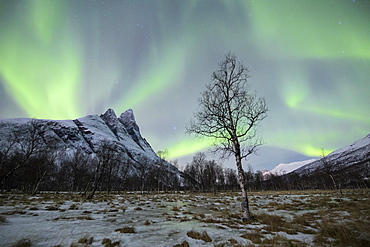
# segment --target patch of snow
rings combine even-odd
[[[35,197],[18,194],[0,194],[4,200],[0,207],[0,214],[6,217],[6,223],[0,223],[0,246],[12,246],[16,241],[26,238],[30,239],[35,246],[69,246],[85,236],[94,238],[91,246],[101,246],[103,238],[109,238],[112,242],[119,241],[121,246],[172,246],[187,241],[190,246],[233,246],[227,240],[234,239],[241,245],[252,244],[250,241],[241,237],[245,232],[252,232],[259,229],[263,230],[267,225],[256,222],[246,225],[239,219],[228,216],[240,214],[239,193],[228,194],[220,193],[216,196],[212,195],[174,194],[149,194],[143,195],[132,193],[124,193],[117,195],[106,195],[102,193],[98,193],[95,199],[90,201],[85,201],[77,194],[49,194],[45,193]],[[309,211],[292,209],[280,210],[271,210],[271,205],[309,204],[316,194],[276,194],[255,192],[250,197],[253,214],[266,213],[282,217],[289,221],[295,216],[307,213],[314,213],[317,208]],[[271,238],[277,234],[284,236],[288,239],[302,241],[310,246],[315,235],[302,233],[288,234],[283,231],[264,233],[263,238]],[[206,242],[188,237],[187,232],[193,230],[199,232],[206,231],[213,242]],[[136,233],[122,233],[116,230],[125,227],[133,227]],[[344,216],[349,217],[347,212],[333,212],[338,215],[339,220]],[[218,210],[210,210],[210,206],[218,204]],[[235,208],[229,205],[235,203]],[[324,195],[317,192],[317,196]],[[202,221],[201,218],[211,221]],[[330,198],[330,194],[325,196]],[[51,206],[55,208],[50,210]]]

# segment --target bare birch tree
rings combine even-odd
[[[225,56],[225,60],[219,63],[219,67],[217,71],[213,72],[210,83],[207,84],[199,99],[199,108],[195,113],[190,123],[187,127],[187,133],[194,134],[197,136],[211,138],[213,141],[213,151],[221,154],[221,158],[235,157],[238,174],[238,180],[241,191],[242,201],[243,220],[248,222],[251,218],[249,207],[244,170],[243,171],[242,160],[248,156],[256,152],[256,148],[264,143],[257,137],[256,128],[258,125],[267,115],[268,108],[264,98],[257,97],[256,93],[251,92],[250,86],[247,82],[249,70],[241,62],[236,60],[236,56],[229,54]]]

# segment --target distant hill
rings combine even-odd
[[[265,181],[266,188],[270,189],[271,185],[275,189],[305,189],[314,189],[319,188],[328,189],[333,188],[335,182],[340,188],[368,187],[370,180],[370,133],[367,136],[349,145],[334,151],[323,158],[287,164],[280,164],[269,172],[264,173],[265,177],[269,177],[268,181]],[[272,174],[272,176],[265,176]]]
[[[349,145],[336,150],[329,154],[324,158],[326,163],[329,165],[332,171],[339,171],[347,169],[353,166],[364,164],[370,161],[370,134],[361,139]],[[315,171],[321,167],[323,163],[323,159],[319,159],[303,166],[293,171],[292,173],[303,174],[311,173]]]
[[[262,171],[264,176],[270,175],[271,174],[279,176],[282,175],[289,173],[301,167],[316,161],[318,159],[310,159],[308,160],[299,161],[288,163],[281,163],[275,167],[270,171],[266,170]]]

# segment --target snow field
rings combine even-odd
[[[322,246],[326,245],[345,246],[355,246],[370,243],[369,208],[370,190],[346,191],[341,198],[337,198],[335,193],[331,191],[267,192],[252,192],[249,197],[251,210],[254,217],[252,222],[247,223],[241,222],[239,193],[222,193],[212,194],[190,193],[178,193],[148,194],[130,193],[112,194],[98,193],[93,200],[87,201],[77,194],[61,193],[45,193],[38,196],[5,193],[0,195],[0,246],[11,246],[23,239],[27,239],[35,246],[178,246],[185,241],[191,246]],[[202,239],[204,232],[209,238]],[[102,244],[108,242],[112,245]]]

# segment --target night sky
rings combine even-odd
[[[329,0],[307,1],[300,0],[242,1],[159,1],[52,1],[12,1],[0,0],[0,118],[33,117],[51,119],[72,119],[91,114],[100,114],[113,107],[117,115],[132,107],[143,136],[149,141],[155,151],[168,149],[172,160],[177,159],[187,162],[192,161],[184,159],[207,147],[208,142],[185,135],[185,128],[198,104],[197,100],[211,76],[227,53],[233,53],[251,70],[249,82],[258,95],[266,99],[269,109],[268,116],[259,127],[259,134],[266,142],[266,147],[273,151],[265,151],[259,156],[260,160],[272,160],[276,165],[282,162],[275,154],[277,149],[283,152],[293,151],[308,156],[320,156],[322,147],[328,152],[349,144],[367,135],[370,130],[370,0]]]

